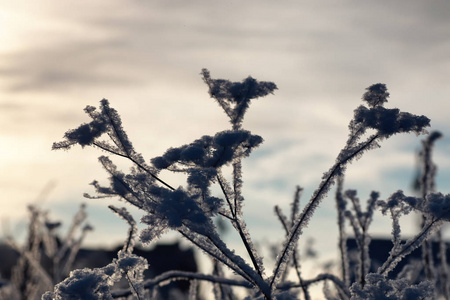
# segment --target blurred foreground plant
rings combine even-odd
[[[342,194],[342,181],[347,165],[371,149],[378,148],[381,141],[399,133],[424,134],[430,120],[424,116],[418,116],[383,106],[389,96],[386,86],[379,83],[368,87],[362,99],[368,104],[357,107],[349,126],[349,138],[330,169],[324,173],[322,180],[304,207],[299,209],[300,188],[296,194],[289,221],[278,207],[276,212],[286,232],[286,238],[277,257],[274,269],[267,274],[262,260],[247,229],[242,210],[244,199],[242,192],[242,160],[263,142],[261,137],[243,129],[243,119],[252,99],[263,97],[274,92],[277,88],[273,82],[261,82],[249,77],[238,83],[220,79],[212,79],[208,70],[202,69],[202,76],[209,89],[210,96],[218,102],[230,120],[231,128],[217,133],[213,136],[204,136],[186,145],[169,149],[162,155],[147,161],[135,150],[124,129],[119,115],[104,98],[99,109],[88,105],[85,110],[92,120],[66,132],[64,141],[53,144],[53,149],[68,149],[75,145],[96,147],[108,153],[131,160],[133,166],[128,174],[119,170],[109,157],[103,155],[98,159],[109,175],[110,186],[102,186],[96,180],[92,183],[99,196],[90,198],[117,196],[144,212],[141,222],[149,226],[138,234],[142,243],[150,243],[169,230],[174,230],[217,262],[216,267],[212,274],[197,274],[173,271],[145,281],[140,274],[147,264],[131,253],[135,227],[131,217],[124,208],[114,210],[131,224],[128,247],[119,253],[119,259],[102,269],[75,271],[51,292],[46,293],[43,299],[109,299],[129,296],[132,292],[137,299],[149,298],[151,288],[170,280],[210,281],[214,284],[215,299],[236,299],[231,286],[249,287],[249,299],[311,299],[308,287],[318,282],[329,281],[334,284],[335,292],[325,292],[326,299],[428,299],[434,289],[428,281],[408,288],[405,279],[388,279],[388,273],[409,253],[418,247],[445,221],[450,220],[450,196],[434,193],[418,198],[404,196],[401,191],[394,193],[387,201],[379,201],[377,193],[373,193],[366,212],[362,211],[355,192],[351,191]],[[312,279],[302,278],[301,263],[296,250],[299,238],[318,206],[338,178],[341,183],[337,193],[338,222],[341,229],[340,242],[343,276],[326,273]],[[389,258],[376,274],[369,273],[367,249],[370,239],[367,232],[376,205],[381,207],[384,213],[390,212],[393,218],[393,237],[394,247]],[[345,247],[344,222],[347,218],[351,221],[360,253],[360,265],[357,282],[350,282]],[[238,233],[250,258],[249,263],[226,245],[213,222],[214,216],[220,216],[229,221]],[[405,243],[400,242],[398,217],[415,209],[425,215],[425,223],[419,234]],[[175,187],[160,176],[161,169],[186,174],[186,185]],[[111,293],[110,288],[121,273],[129,276],[130,290]],[[297,282],[288,281],[286,273],[291,261],[297,275]],[[225,278],[221,269],[223,265],[230,269],[241,279]],[[231,183],[222,173],[223,166],[231,166]],[[216,184],[223,194],[220,198],[212,195],[211,186]],[[353,202],[354,214],[347,210],[345,197]],[[195,287],[190,298],[195,299]]]
[[[67,234],[62,238],[58,238],[57,233],[57,229],[61,226],[61,222],[54,222],[49,219],[47,212],[34,205],[29,205],[30,219],[26,240],[22,246],[15,241],[12,236],[8,236],[6,241],[10,247],[16,251],[19,255],[16,265],[12,271],[12,277],[10,283],[0,289],[0,299],[20,300],[25,299],[29,300],[38,299],[46,291],[53,288],[55,284],[59,283],[62,279],[66,277],[72,269],[75,258],[86,235],[93,228],[86,221],[85,205],[83,204],[75,215]]]

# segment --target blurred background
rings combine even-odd
[[[95,230],[87,236],[84,245],[91,247],[113,247],[124,240],[128,226],[108,210],[107,204],[121,205],[117,199],[84,199],[83,193],[95,193],[89,183],[95,179],[105,183],[107,176],[96,159],[102,152],[97,149],[76,147],[69,151],[51,151],[52,142],[60,141],[67,130],[89,121],[82,109],[87,105],[98,106],[100,100],[106,97],[122,117],[124,127],[137,150],[147,159],[160,155],[169,147],[186,144],[202,136],[230,128],[226,115],[210,97],[199,73],[202,68],[209,68],[212,77],[240,81],[250,75],[258,80],[276,82],[278,89],[275,94],[253,101],[243,126],[266,140],[244,163],[244,212],[252,236],[262,245],[280,244],[284,233],[273,211],[274,205],[279,204],[287,215],[297,184],[304,188],[303,203],[307,201],[345,143],[348,133],[347,127],[366,87],[379,82],[386,84],[391,95],[386,107],[428,116],[432,121],[432,130],[439,130],[445,135],[436,145],[434,159],[438,166],[437,189],[446,194],[450,189],[450,158],[446,155],[450,149],[448,112],[450,108],[450,1],[318,1],[136,1],[101,0],[93,1],[12,1],[0,0],[0,212],[2,235],[25,236],[28,217],[27,205],[32,203],[51,212],[51,217],[68,225],[81,202],[87,203],[89,221]],[[399,189],[413,196],[412,185],[416,171],[416,154],[424,137],[397,135],[382,143],[382,147],[366,154],[348,168],[344,189],[357,189],[361,199],[367,199],[372,190],[379,191],[383,200]],[[337,233],[334,188],[315,214],[300,243],[302,249],[314,239],[313,247],[321,261],[336,259]],[[371,227],[372,236],[387,236],[391,232],[389,219],[378,212]],[[404,220],[403,233],[407,237],[419,229],[419,220],[412,216]],[[175,186],[184,185],[183,177],[165,174],[164,180]],[[233,234],[227,233],[224,238],[239,251],[241,246]],[[116,164],[126,169],[130,165],[114,157]],[[176,240],[177,236],[169,233],[165,240]],[[142,214],[132,210],[137,219]]]

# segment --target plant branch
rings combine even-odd
[[[231,264],[232,260],[222,252],[222,254],[226,256],[223,257],[215,253],[209,249],[205,247],[200,243],[190,236],[185,232],[178,230],[183,236],[199,248],[212,257],[217,260],[221,262],[235,272],[244,278],[249,282],[253,282],[250,275],[245,272],[240,268],[236,265],[232,263]],[[219,250],[220,250],[215,244],[214,246]]]
[[[306,300],[310,300],[310,296],[306,286],[303,284],[303,280],[301,276],[299,263],[297,259],[297,247],[295,247],[293,251],[293,260],[294,266],[299,282],[300,285],[302,289]],[[284,218],[280,209],[277,205],[275,209],[277,215],[285,231],[287,237],[289,235],[289,231],[288,224],[286,224],[286,219]]]
[[[279,257],[276,264],[270,285],[272,288],[278,276],[285,258],[292,250],[293,245],[292,245],[301,233],[302,226],[309,221],[309,219],[326,193],[333,183],[335,177],[341,175],[342,168],[360,153],[370,147],[376,140],[380,136],[377,134],[372,135],[364,144],[343,160],[337,161],[327,174],[327,176],[320,184],[314,193],[313,196],[306,206],[291,230],[291,232]],[[347,150],[345,147],[342,151]]]
[[[254,286],[245,280],[237,280],[224,278],[222,277],[197,273],[181,271],[168,271],[154,278],[147,280],[143,283],[145,289],[150,289],[156,286],[175,280],[199,280],[233,286],[237,286],[251,289]],[[130,289],[122,290],[114,291],[111,293],[113,298],[127,297],[133,294]]]
[[[346,296],[349,300],[351,296],[350,293],[346,287],[345,283],[342,281],[337,277],[331,274],[325,273],[324,274],[320,274],[315,277],[315,278],[308,280],[304,280],[302,284],[293,284],[291,283],[281,284],[277,286],[277,289],[284,290],[288,290],[292,288],[296,288],[304,286],[307,287],[313,284],[318,283],[322,281],[328,280],[332,281],[342,294]]]
[[[175,188],[174,188],[164,181],[162,180],[151,172],[150,170],[138,162],[130,156],[128,154],[126,155],[122,154],[118,152],[113,151],[102,146],[98,143],[94,142],[93,145],[94,145],[101,149],[111,153],[115,155],[129,159],[132,162],[137,166],[148,174],[156,180],[167,187],[172,190],[175,190]]]
[[[233,219],[231,219],[231,220],[239,235],[246,249],[255,268],[255,269],[261,278],[263,277],[262,272],[256,260],[256,258],[250,246],[251,241],[248,241],[247,238],[244,233],[242,226],[238,217],[236,214],[236,200],[235,203],[235,209],[234,209],[226,191],[224,183],[220,177],[221,176],[217,176],[217,179],[223,193],[230,208],[230,210],[232,214]],[[237,197],[238,196],[233,197],[236,199]]]
[[[401,252],[393,252],[392,250],[390,255],[383,265],[378,269],[377,273],[386,276],[388,272],[390,272],[395,266],[399,262],[407,255],[415,249],[421,245],[413,246],[422,239],[425,239],[433,227],[438,225],[440,221],[439,219],[434,219],[434,220],[425,225],[419,233],[413,238],[407,241],[402,247]]]

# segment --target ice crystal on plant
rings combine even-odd
[[[370,86],[371,87],[366,88],[367,92],[364,93],[362,99],[367,102],[370,107],[382,106],[384,103],[388,101],[387,99],[390,95],[385,84],[379,83],[375,84]]]
[[[413,209],[418,209],[420,204],[422,203],[422,199],[415,197],[405,196],[403,190],[399,190],[394,193],[386,200],[381,200],[377,201],[377,205],[381,208],[381,212],[385,215],[388,211],[397,210],[402,214],[406,215],[410,213]]]
[[[232,82],[228,80],[220,79],[212,79],[210,73],[207,69],[203,69],[202,72],[204,82],[208,85],[210,96],[217,100],[229,117],[234,129],[237,129],[241,126],[245,113],[249,106],[251,99],[263,97],[271,93],[278,88],[276,86],[273,82],[260,82],[251,77],[248,77],[241,82]]]
[[[234,159],[248,156],[252,150],[260,145],[263,140],[260,136],[252,135],[249,131],[243,130],[237,130],[231,131],[227,130],[218,133],[214,136],[204,136],[188,145],[184,145],[177,148],[171,148],[162,156],[156,157],[151,160],[154,166],[160,169],[165,169],[169,168],[175,164],[179,164],[181,167],[186,166],[191,166],[201,168],[218,168],[229,163]]]
[[[113,284],[118,278],[114,275],[115,271],[113,265],[109,265],[106,267],[92,270],[90,269],[79,269],[71,272],[69,277],[55,286],[55,291],[44,294],[42,298],[44,300],[107,300],[113,299],[110,293],[110,289]]]
[[[146,259],[126,251],[119,251],[118,258],[112,261],[117,265],[118,270],[124,274],[132,287],[133,294],[139,299],[139,295],[144,295],[144,288],[143,284],[144,278],[143,272],[148,268],[148,263]]]
[[[330,169],[324,174],[320,183],[300,213],[299,196],[301,189],[297,189],[289,221],[278,207],[276,211],[286,233],[286,238],[277,257],[271,277],[266,277],[262,258],[255,247],[245,222],[242,209],[244,201],[242,171],[243,167],[242,160],[261,144],[264,139],[242,128],[244,117],[252,99],[263,97],[277,90],[275,83],[260,81],[248,76],[241,83],[222,79],[212,79],[208,70],[202,69],[202,77],[208,87],[210,96],[218,102],[230,119],[232,130],[224,130],[211,136],[205,135],[186,145],[170,148],[164,153],[149,160],[148,164],[132,145],[122,127],[120,116],[105,99],[101,101],[100,110],[88,105],[85,110],[92,120],[66,132],[63,142],[53,143],[53,149],[67,149],[76,144],[96,147],[111,154],[130,160],[134,164],[129,173],[121,172],[109,157],[102,156],[98,159],[109,175],[109,186],[102,186],[96,180],[92,183],[100,197],[116,196],[145,212],[140,222],[149,226],[140,232],[140,240],[145,243],[152,241],[170,229],[174,230],[212,258],[218,267],[213,275],[205,277],[214,282],[216,295],[228,295],[232,299],[231,289],[221,289],[221,284],[228,279],[219,278],[219,268],[223,264],[240,276],[246,284],[235,284],[254,288],[248,299],[293,299],[298,295],[286,281],[287,269],[293,259],[302,295],[307,300],[311,298],[308,291],[309,285],[322,281],[332,281],[338,293],[334,295],[327,282],[325,296],[329,299],[416,299],[428,297],[430,288],[426,283],[410,286],[403,280],[390,280],[385,277],[399,261],[419,246],[445,220],[450,220],[450,196],[432,192],[421,198],[407,197],[400,190],[384,201],[378,201],[379,194],[374,192],[370,195],[366,212],[362,210],[356,191],[342,192],[342,184],[347,166],[369,150],[379,147],[381,141],[398,133],[424,133],[430,122],[426,117],[383,107],[389,95],[385,84],[378,83],[367,88],[362,98],[369,107],[361,105],[355,109],[354,116],[349,125],[349,137]],[[322,274],[311,280],[305,280],[300,273],[300,264],[296,249],[299,238],[317,208],[338,179],[337,204],[343,267],[342,280],[330,273]],[[133,295],[144,295],[143,271],[147,266],[147,262],[132,254],[133,242],[136,231],[135,222],[126,210],[110,207],[130,224],[129,238],[124,248],[108,269],[110,280],[119,275],[127,275]],[[368,274],[370,263],[369,250],[370,236],[367,231],[373,215],[376,202],[383,212],[391,214],[393,221],[393,248],[388,259],[376,274]],[[354,284],[350,292],[349,265],[345,248],[346,236],[344,229],[345,215],[353,227],[360,254],[358,284]],[[222,239],[213,222],[213,217],[220,215],[233,225],[241,239],[252,265],[228,247]],[[415,209],[429,217],[419,234],[405,242],[401,242],[399,217]],[[99,287],[96,280],[106,274],[107,269],[96,269],[79,275],[92,279],[92,284],[98,286],[100,293],[104,290],[107,300],[111,280]],[[186,181],[175,188],[160,177],[162,170],[186,174]],[[48,299],[58,294],[76,278],[81,279],[75,272],[71,278],[63,282]],[[224,165],[232,169],[230,182],[222,173]],[[200,280],[201,275],[183,274],[183,279]],[[213,196],[211,188],[218,185],[223,196]],[[367,130],[375,131],[370,136],[365,135]],[[348,203],[353,204],[353,212],[348,209]]]
[[[362,287],[357,283],[353,284],[351,288],[352,295],[351,300],[432,300],[433,291],[433,287],[431,283],[427,281],[422,282],[416,285],[412,285],[405,279],[391,280],[382,275],[371,273],[366,276],[366,284]]]
[[[423,212],[427,214],[435,219],[442,219],[450,222],[450,194],[444,195],[441,193],[431,193],[427,195],[423,209]]]
[[[445,220],[450,221],[450,194],[445,195],[441,193],[429,193],[425,199],[417,197],[405,196],[402,190],[400,190],[390,196],[387,201],[378,201],[378,204],[381,208],[384,214],[390,210],[398,210],[403,214],[408,214],[412,210],[416,210],[421,212],[425,215],[435,220]]]
[[[157,207],[155,207],[156,213],[160,216],[162,220],[167,220],[168,226],[172,228],[177,228],[182,226],[184,221],[189,221],[196,224],[203,224],[206,222],[207,218],[196,203],[184,190],[180,188],[174,191],[171,191],[167,189],[154,187],[152,190],[152,195],[161,199],[161,201]]]
[[[421,134],[426,132],[424,129],[430,125],[430,120],[424,116],[418,116],[405,112],[400,112],[398,108],[389,109],[379,106],[374,107],[369,109],[363,106],[359,106],[355,111],[355,122],[361,124],[365,127],[375,129],[381,136],[388,137],[396,133],[409,132],[414,132],[417,134]]]

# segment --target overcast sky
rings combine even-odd
[[[54,218],[68,222],[80,203],[87,200],[91,222],[96,229],[87,240],[88,245],[117,243],[125,237],[127,228],[107,208],[108,204],[121,204],[114,200],[88,200],[81,197],[84,192],[93,192],[90,182],[95,179],[102,181],[107,177],[96,158],[103,153],[95,149],[74,149],[70,151],[51,151],[52,142],[61,140],[65,131],[89,120],[82,110],[87,105],[96,105],[106,97],[122,116],[124,126],[137,149],[148,159],[161,154],[169,147],[182,145],[202,136],[229,128],[227,117],[210,97],[199,74],[202,68],[209,68],[212,77],[239,81],[250,75],[259,80],[276,82],[278,89],[275,94],[252,102],[243,127],[263,137],[265,142],[244,164],[245,215],[248,219],[251,232],[259,239],[266,238],[279,242],[282,231],[273,213],[273,205],[278,204],[287,210],[297,184],[305,187],[304,202],[308,199],[346,141],[348,123],[367,86],[380,82],[387,84],[391,97],[387,106],[430,117],[433,128],[442,131],[445,137],[437,143],[435,160],[439,165],[438,190],[449,193],[450,166],[449,149],[450,123],[447,118],[450,107],[450,1],[440,1],[188,1],[146,0],[48,1],[0,0],[0,185],[1,217],[14,234],[24,232],[28,204],[37,201],[41,207],[51,210]],[[383,200],[399,188],[412,195],[410,187],[415,168],[415,154],[423,137],[406,135],[393,137],[349,167],[346,188],[358,189],[361,198],[367,198],[371,190],[380,191]],[[318,248],[335,247],[336,213],[332,197],[324,201],[305,234],[316,236]],[[378,215],[372,227],[375,235],[389,232],[389,218]],[[183,185],[182,178],[166,176],[173,186]],[[416,229],[411,219],[404,229],[405,234],[412,234]],[[319,241],[318,232],[326,237],[324,242]]]

